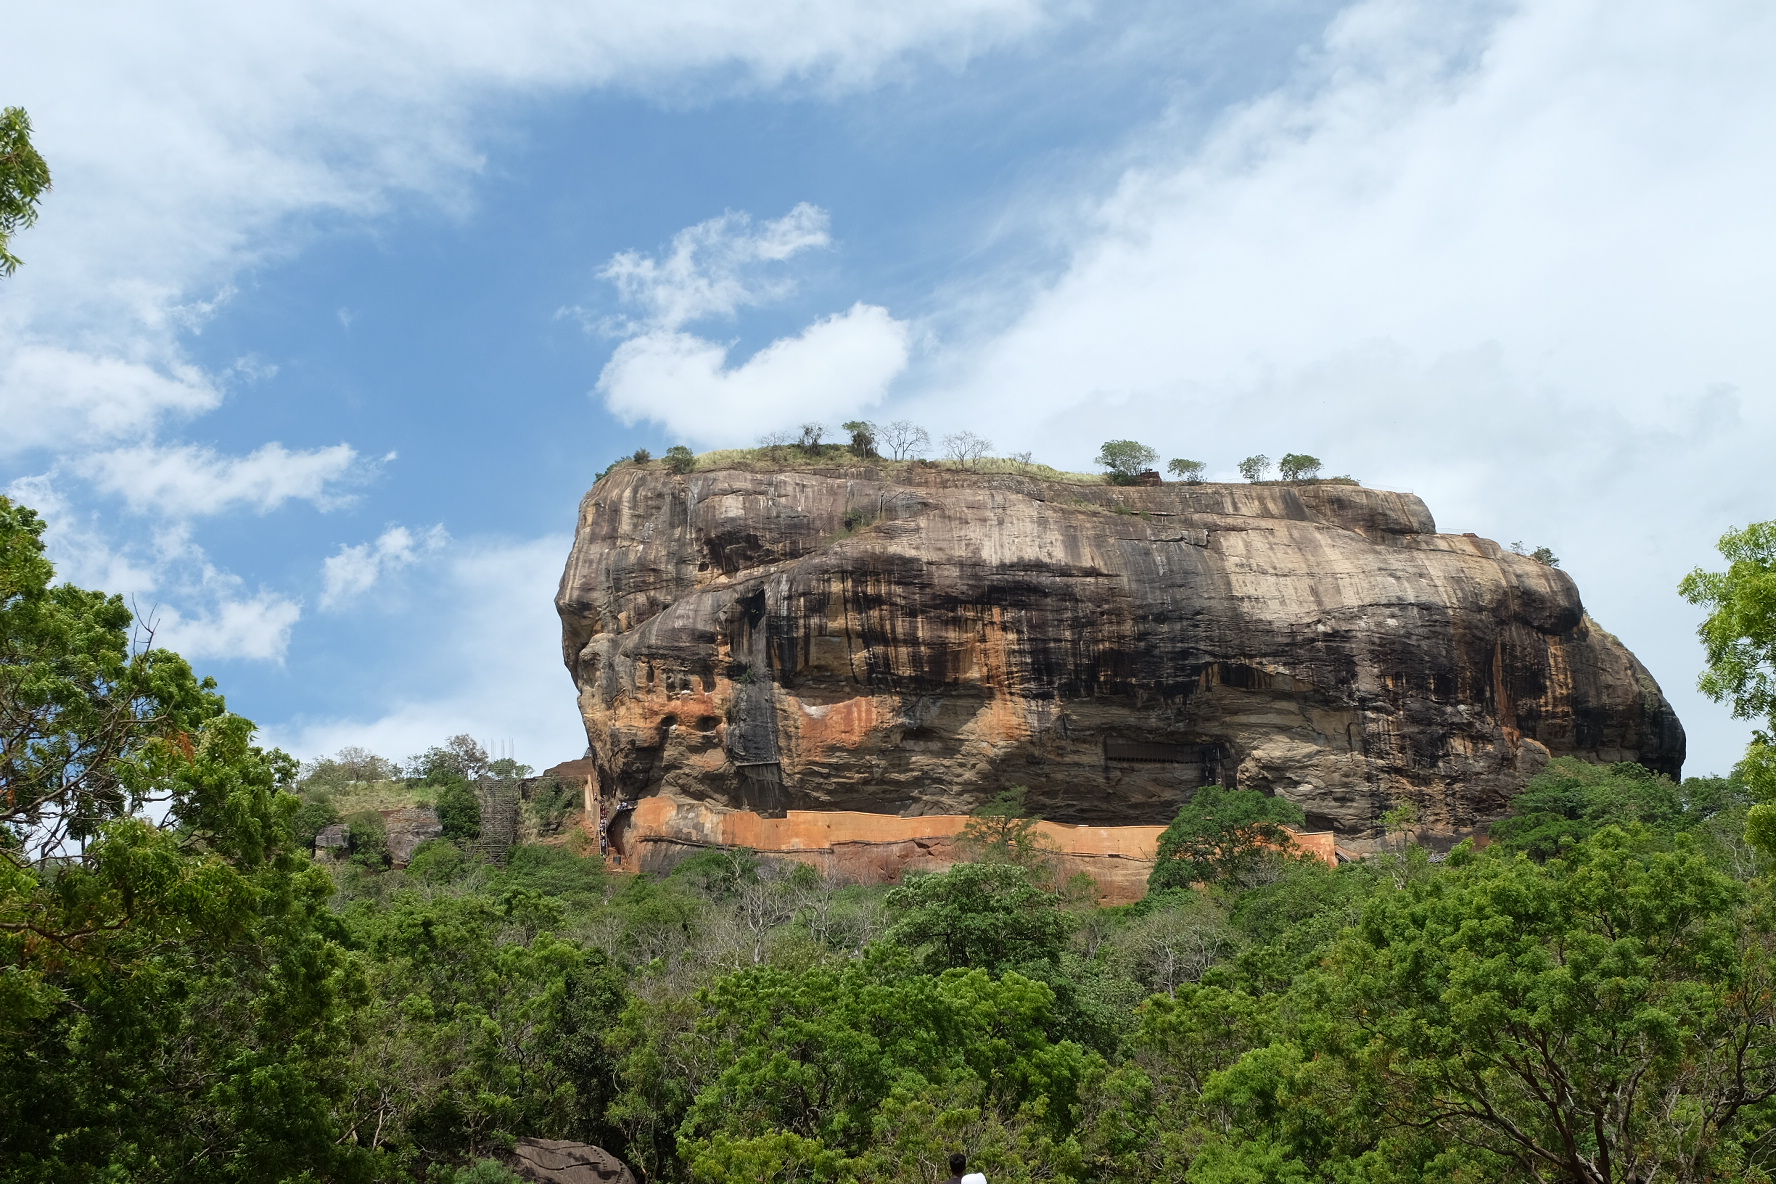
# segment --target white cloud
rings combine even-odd
[[[1771,235],[1766,196],[1776,188],[1775,9],[1726,1],[1684,4],[1540,0],[1500,10],[1401,0],[1372,0],[1349,9],[1290,87],[1235,114],[1206,144],[1173,142],[1162,128],[1137,147],[1143,161],[1078,229],[1070,266],[1001,330],[955,348],[914,410],[983,427],[1083,466],[1100,439],[1130,434],[1229,475],[1247,452],[1311,451],[1339,470],[1423,493],[1445,526],[1549,543],[1568,560],[1594,612],[1650,663],[1691,731],[1694,770],[1725,768],[1744,732],[1689,690],[1701,657],[1673,585],[1729,523],[1769,516],[1764,455],[1775,424],[1776,235]]]
[[[359,744],[398,759],[427,747],[456,732],[467,732],[489,743],[510,740],[519,759],[539,768],[583,754],[586,742],[570,678],[560,660],[560,623],[553,607],[553,594],[572,541],[568,536],[548,536],[533,541],[468,543],[457,546],[439,578],[439,594],[448,606],[441,626],[413,660],[400,666],[399,682],[387,696],[387,708],[358,717],[299,720],[271,732],[269,740],[302,757],[332,752],[347,744]]]
[[[221,402],[221,390],[201,371],[175,358],[160,366],[122,357],[97,355],[59,346],[11,342],[0,325],[0,347],[12,346],[0,375],[0,420],[7,426],[0,433],[0,455],[35,448],[56,448],[148,435],[165,415],[191,415],[212,409]]]
[[[739,308],[786,296],[792,287],[786,279],[760,276],[761,265],[782,262],[805,250],[831,245],[827,212],[804,201],[780,219],[765,223],[754,233],[749,214],[733,211],[678,232],[663,260],[630,251],[617,254],[599,271],[599,276],[614,283],[624,301],[643,307],[648,329],[670,331],[706,317],[732,317]]]
[[[427,554],[443,547],[448,541],[447,534],[440,524],[416,536],[404,526],[391,527],[372,543],[341,546],[338,552],[323,562],[324,589],[321,601],[322,609],[335,608],[369,590],[384,576],[412,565]]]
[[[345,444],[304,451],[292,451],[272,442],[243,457],[227,457],[200,446],[144,446],[94,454],[82,458],[72,466],[102,490],[120,496],[137,512],[152,511],[171,516],[211,515],[244,506],[265,514],[290,500],[306,500],[325,511],[350,501],[334,487],[361,475],[363,468],[355,450]]]
[[[156,645],[175,650],[190,659],[240,659],[282,662],[302,611],[299,601],[265,589],[248,596],[240,577],[216,567],[192,538],[188,524],[178,523],[146,533],[129,529],[119,541],[108,528],[114,524],[100,514],[81,511],[66,498],[48,474],[17,479],[6,487],[6,494],[37,511],[45,521],[44,541],[58,581],[125,596],[140,620],[154,631]]]
[[[10,15],[0,58],[9,101],[28,108],[57,181],[41,222],[14,242],[26,266],[7,283],[7,304],[0,312],[0,356],[13,358],[0,385],[0,411],[9,426],[0,449],[60,446],[142,432],[165,418],[207,410],[221,397],[213,382],[191,368],[179,341],[228,297],[238,269],[300,247],[310,219],[374,214],[398,194],[420,192],[451,204],[481,165],[476,139],[490,129],[474,110],[490,98],[605,86],[679,95],[791,85],[817,89],[865,87],[915,55],[953,63],[1027,35],[1050,20],[1041,0],[914,0],[910,3],[702,0],[641,4],[466,3],[266,3],[244,7],[215,0],[167,0],[143,5],[40,5]]]
[[[861,410],[879,401],[908,361],[909,339],[907,325],[893,319],[884,308],[859,303],[847,311],[815,322],[798,336],[775,341],[738,367],[727,368],[728,348],[689,334],[666,331],[650,332],[620,345],[602,372],[597,387],[610,410],[628,423],[647,418],[662,424],[679,437],[707,445],[750,442],[761,430],[809,419],[826,419]]]
[[[299,603],[272,593],[264,592],[245,599],[221,599],[207,610],[186,617],[173,607],[164,607],[149,615],[155,630],[154,645],[176,651],[189,660],[216,659],[240,659],[282,662],[289,646],[292,629],[302,614]]]

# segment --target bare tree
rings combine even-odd
[[[892,458],[896,460],[911,459],[930,447],[930,437],[925,429],[907,420],[897,420],[882,427],[878,435],[879,443],[888,448]]]
[[[792,433],[782,430],[775,430],[760,436],[758,442],[759,447],[764,450],[772,461],[781,461],[786,448],[793,443],[795,438]]]
[[[964,430],[944,436],[942,441],[946,458],[964,467],[973,467],[975,463],[988,453],[992,446],[991,441],[970,431]]]
[[[1150,989],[1173,993],[1184,983],[1197,981],[1205,971],[1230,955],[1236,945],[1235,934],[1218,908],[1197,893],[1183,892],[1172,907],[1157,910],[1126,928],[1117,940],[1134,963],[1137,978]]]
[[[812,421],[802,424],[800,430],[800,436],[797,444],[799,448],[808,453],[814,453],[821,447],[826,429],[824,424]]]

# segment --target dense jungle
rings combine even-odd
[[[612,874],[569,826],[567,787],[533,784],[524,833],[502,866],[476,853],[470,778],[524,775],[458,736],[406,764],[357,751],[306,766],[261,746],[212,681],[137,633],[121,599],[55,582],[32,510],[0,499],[0,773],[6,801],[0,908],[0,1179],[11,1181],[506,1181],[502,1156],[519,1136],[583,1139],[620,1155],[648,1181],[939,1181],[957,1147],[994,1181],[1763,1180],[1776,1146],[1776,902],[1767,868],[1767,746],[1760,739],[1735,777],[1670,780],[1637,767],[1558,760],[1528,786],[1489,841],[1434,857],[1414,842],[1410,808],[1389,816],[1389,851],[1337,867],[1294,857],[1276,840],[1287,804],[1247,791],[1200,792],[1164,835],[1150,893],[1134,906],[1098,908],[1088,885],[1059,878],[1013,791],[981,810],[966,834],[970,860],[888,889],[826,883],[810,869],[713,849],[661,876]],[[1715,609],[1709,643],[1720,694],[1755,705],[1768,671],[1744,625],[1775,565],[1768,525],[1723,539],[1732,569],[1696,575],[1685,591]],[[348,811],[381,787],[428,795],[446,829],[395,871],[374,825]],[[319,829],[343,817],[354,838],[347,858],[322,865],[309,850]]]

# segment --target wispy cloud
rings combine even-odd
[[[782,299],[794,290],[793,278],[767,272],[768,265],[783,262],[804,251],[831,245],[828,212],[803,202],[781,218],[754,227],[749,214],[733,211],[677,232],[664,256],[657,258],[630,250],[617,254],[597,274],[615,285],[623,301],[641,308],[643,326],[647,331],[676,330],[687,324],[710,317],[732,318],[741,307]]]
[[[169,606],[149,613],[156,645],[176,651],[188,659],[233,659],[282,662],[289,647],[292,631],[302,614],[300,603],[268,591],[248,597],[219,599],[211,608],[188,616]]]
[[[538,767],[582,755],[586,737],[575,707],[571,680],[559,661],[560,627],[551,599],[572,540],[564,535],[529,540],[460,542],[449,548],[435,576],[441,623],[432,638],[391,676],[393,691],[380,700],[377,708],[354,717],[309,718],[272,731],[271,740],[302,756],[334,751],[345,744],[359,744],[396,757],[419,751],[455,732],[468,732],[486,740],[511,739],[520,758]]]
[[[348,444],[309,450],[291,450],[272,442],[242,457],[229,457],[202,446],[143,446],[87,455],[71,465],[74,471],[88,478],[98,489],[122,497],[133,510],[177,517],[212,515],[243,507],[266,514],[291,500],[308,501],[321,510],[336,508],[351,500],[338,487],[364,477],[370,468]]]
[[[413,565],[426,556],[443,548],[449,542],[449,536],[440,524],[416,535],[404,526],[393,526],[372,542],[341,546],[338,552],[324,561],[321,606],[324,610],[337,608],[368,591],[387,575]]]

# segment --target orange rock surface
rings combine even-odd
[[[724,809],[704,803],[659,796],[641,799],[616,834],[617,867],[627,870],[662,870],[692,849],[712,847],[746,847],[768,857],[793,859],[811,865],[833,879],[859,883],[895,883],[908,871],[943,871],[961,859],[955,842],[971,816],[954,814],[905,817],[853,811],[787,811],[785,817],[765,817],[753,811]],[[1083,872],[1098,882],[1100,901],[1110,904],[1130,903],[1144,895],[1163,827],[1070,825],[1043,821],[1036,827],[1067,875]],[[1329,864],[1337,861],[1331,831],[1295,834],[1297,847]]]

